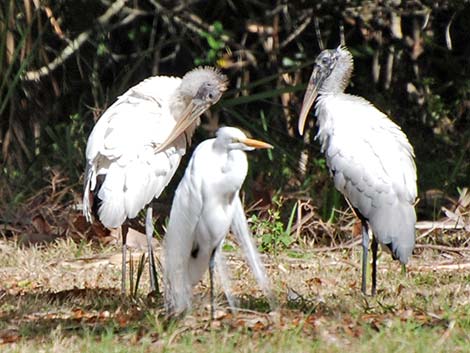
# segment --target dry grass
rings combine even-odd
[[[277,313],[268,313],[266,301],[262,298],[238,253],[231,253],[229,259],[235,282],[234,289],[244,308],[234,315],[228,311],[221,296],[217,321],[209,323],[207,287],[202,284],[197,288],[195,310],[182,321],[169,323],[163,319],[160,301],[141,294],[137,299],[121,298],[119,294],[120,274],[120,250],[112,247],[101,248],[90,244],[62,240],[43,248],[21,248],[11,241],[0,241],[0,338],[3,352],[72,351],[100,351],[104,352],[153,351],[204,352],[208,351],[271,352],[341,351],[348,347],[351,351],[372,352],[415,351],[469,351],[470,329],[470,270],[456,266],[469,263],[468,253],[442,252],[418,248],[405,277],[400,274],[400,266],[384,252],[379,259],[379,292],[375,298],[361,296],[359,283],[360,247],[351,250],[315,252],[304,249],[296,254],[302,258],[295,258],[282,254],[265,258],[281,304]],[[148,279],[144,277],[141,292],[146,294]]]

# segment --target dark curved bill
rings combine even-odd
[[[314,67],[303,101],[299,118],[298,127],[299,134],[303,136],[304,129],[308,114],[318,94],[318,90],[321,85],[323,81],[323,78],[318,67]]]
[[[209,108],[209,104],[201,105],[195,105],[192,101],[184,111],[182,115],[175,125],[173,129],[165,141],[156,148],[155,153],[161,152],[170,146],[174,141],[177,138],[184,133],[187,128],[205,111]]]

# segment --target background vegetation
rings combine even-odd
[[[470,145],[470,42],[469,7],[464,1],[336,1],[332,2],[284,1],[125,1],[90,0],[32,1],[6,0],[0,6],[0,125],[2,180],[2,201],[8,211],[2,222],[11,222],[17,212],[10,212],[46,187],[57,183],[79,194],[84,166],[84,152],[87,136],[102,112],[125,90],[150,75],[182,75],[196,65],[208,64],[220,67],[230,77],[230,90],[205,119],[194,140],[195,144],[213,133],[219,124],[239,126],[276,146],[271,155],[253,154],[246,196],[250,202],[263,198],[265,204],[272,204],[271,198],[284,195],[284,200],[310,199],[325,220],[330,216],[332,205],[340,209],[343,201],[332,188],[318,144],[313,141],[314,127],[303,140],[296,131],[298,112],[312,62],[321,49],[335,47],[343,40],[353,53],[355,60],[355,72],[348,92],[363,96],[387,113],[404,129],[415,148],[419,173],[420,217],[438,218],[441,199],[458,194],[458,187],[468,185],[470,173],[469,149]],[[71,201],[77,194],[68,192],[61,201]],[[290,206],[281,212],[284,220],[289,216]],[[170,196],[161,200],[163,208],[168,207]],[[171,187],[165,194],[173,195]]]

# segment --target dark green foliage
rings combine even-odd
[[[260,195],[254,189],[261,184],[264,193],[272,194],[301,191],[301,197],[311,197],[325,220],[333,219],[332,207],[341,208],[344,204],[342,198],[333,191],[319,146],[313,140],[315,130],[311,119],[310,133],[304,140],[296,133],[297,116],[313,60],[319,52],[321,43],[327,47],[337,47],[342,35],[355,58],[355,71],[348,92],[365,97],[391,116],[408,135],[416,151],[420,190],[439,189],[454,196],[458,186],[468,185],[470,174],[470,64],[470,37],[469,6],[461,1],[450,1],[434,8],[434,2],[402,2],[400,6],[385,2],[340,1],[326,2],[287,2],[274,6],[272,1],[209,1],[184,3],[152,0],[126,3],[109,16],[104,16],[121,2],[68,0],[42,3],[37,9],[32,1],[6,0],[0,6],[0,130],[3,185],[13,191],[4,194],[4,203],[22,200],[50,182],[51,170],[60,173],[80,193],[86,139],[96,119],[125,90],[150,75],[182,75],[196,64],[219,65],[230,78],[230,89],[196,133],[194,144],[212,135],[217,125],[235,125],[245,129],[258,138],[267,140],[276,147],[272,152],[250,154],[250,174],[245,187],[247,201],[256,201]],[[65,57],[60,57],[71,43],[85,34],[89,36]],[[434,216],[435,205],[428,208],[424,202],[420,213],[427,217]],[[390,19],[398,15],[402,31],[397,35]],[[393,59],[393,65],[387,70],[387,62]],[[39,75],[37,70],[48,68],[45,73]],[[290,214],[280,216],[285,223]]]

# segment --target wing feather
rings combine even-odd
[[[132,218],[155,197],[159,196],[173,176],[186,149],[186,142],[184,136],[176,140],[174,146],[158,154],[154,154],[154,147],[165,140],[175,123],[168,104],[171,96],[180,84],[179,78],[157,76],[146,80],[128,90],[101,116],[89,137],[86,150],[87,168],[85,178],[84,213],[90,220],[91,208],[90,192],[95,192],[97,175],[106,175],[98,195],[102,202],[97,214],[105,227],[118,227],[128,218]],[[121,206],[111,203],[122,202]]]
[[[370,222],[373,231],[379,242],[392,245],[395,250],[395,256],[405,263],[414,245],[414,227],[416,217],[413,205],[417,194],[416,183],[416,169],[413,149],[403,131],[385,115],[364,99],[345,94],[332,96],[322,97],[317,107],[320,128],[317,136],[321,141],[328,165],[333,174],[335,185],[349,200],[354,207]]]
[[[120,167],[116,164],[112,164],[110,167],[105,181],[98,192],[98,197],[102,200],[106,200],[106,202],[102,202],[98,211],[101,221],[106,227],[113,228],[120,226],[126,218],[124,187],[125,175],[119,172]]]
[[[167,311],[179,314],[191,306],[191,300],[192,284],[188,267],[193,247],[196,227],[199,221],[203,206],[203,202],[201,193],[197,191],[202,189],[202,180],[192,173],[194,161],[192,157],[183,177],[176,190],[171,210],[170,217],[164,241],[164,249],[165,265],[164,270],[165,292],[165,304]]]

